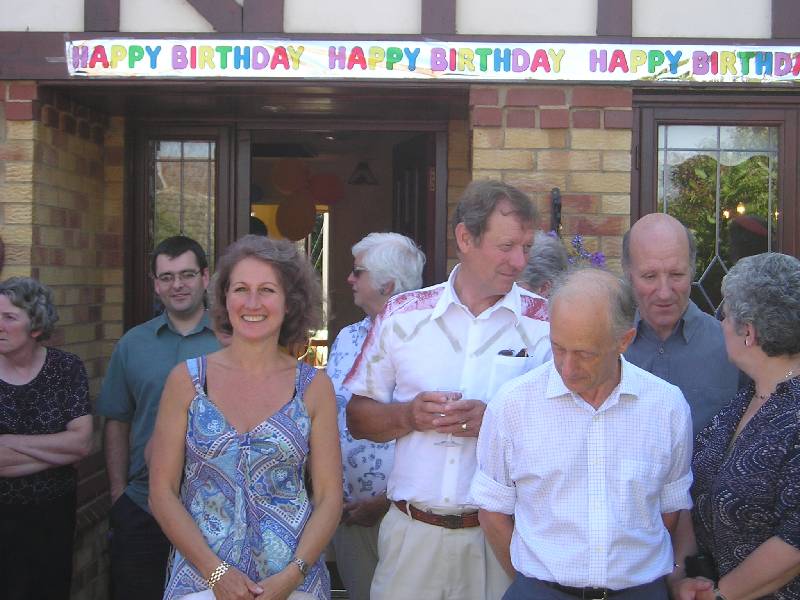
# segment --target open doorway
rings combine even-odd
[[[445,156],[445,136],[436,132],[355,131],[351,130],[288,131],[250,131],[246,148],[250,155],[250,217],[254,227],[264,226],[270,236],[295,240],[312,258],[322,280],[324,323],[311,342],[317,367],[325,365],[327,346],[343,326],[363,318],[359,309],[353,305],[351,290],[346,280],[352,268],[351,246],[369,233],[377,231],[395,231],[410,236],[428,256],[424,284],[429,285],[443,278],[446,211],[446,175],[437,176],[437,164],[445,172],[440,156]]]

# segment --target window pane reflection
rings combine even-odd
[[[658,209],[674,216],[692,230],[697,242],[697,268],[692,298],[702,309],[713,312],[720,303],[720,286],[722,277],[739,258],[769,250],[776,250],[777,223],[780,216],[777,204],[777,127],[711,126],[659,126],[659,155]]]

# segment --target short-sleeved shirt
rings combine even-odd
[[[80,358],[73,354],[54,348],[47,348],[47,354],[41,370],[30,382],[20,385],[14,385],[0,380],[0,434],[14,434],[37,435],[63,432],[70,421],[91,413],[86,370]],[[0,477],[0,505],[33,504],[44,502],[76,492],[76,473],[72,464],[48,469],[29,475],[10,478]]]
[[[660,514],[691,508],[691,421],[689,409],[679,389],[622,359],[620,383],[597,410],[566,387],[552,361],[503,386],[486,411],[478,443],[478,467],[472,483],[473,498],[482,509],[515,516],[510,552],[514,568],[526,576],[570,586],[621,589],[648,583],[672,571],[673,554],[670,536]]]
[[[327,367],[327,373],[333,384],[337,402],[340,443],[342,453],[344,501],[348,502],[370,498],[385,493],[388,476],[391,471],[394,457],[394,442],[378,443],[362,439],[354,439],[347,428],[346,419],[346,407],[352,395],[343,382],[360,352],[372,324],[372,319],[367,316],[361,321],[347,326],[340,331],[331,347]]]
[[[192,331],[185,335],[180,334],[172,325],[164,313],[129,330],[117,343],[108,366],[96,407],[97,414],[131,424],[129,455],[128,482],[125,492],[139,507],[150,512],[147,504],[148,490],[148,472],[144,457],[144,449],[152,434],[163,388],[170,372],[178,363],[219,350],[219,343],[210,326],[207,313]]]
[[[740,391],[732,402],[718,414],[696,439],[693,462],[695,481],[692,491],[695,504],[693,514],[698,547],[712,555],[721,577],[732,570],[769,538],[776,536],[795,548],[800,549],[800,376],[778,384],[775,391],[744,427],[731,446],[734,433],[751,400],[755,389],[752,383]],[[778,600],[800,600],[800,576],[769,597]]]
[[[712,316],[701,311],[691,300],[684,314],[669,337],[662,341],[651,327],[636,313],[637,334],[625,353],[625,358],[630,362],[679,387],[683,393],[691,409],[694,435],[704,428],[715,414],[732,400],[739,386],[739,371],[728,359],[720,322]]]
[[[345,383],[353,394],[368,397],[383,403],[412,401],[418,393],[425,391],[460,391],[464,399],[476,399],[488,403],[501,384],[549,360],[551,354],[546,300],[515,285],[497,303],[474,316],[458,297],[453,285],[458,272],[457,266],[445,283],[393,296],[377,318]],[[387,496],[393,500],[405,500],[422,507],[457,513],[474,509],[469,494],[469,487],[475,468],[476,437],[457,438],[458,446],[436,445],[448,436],[432,431],[413,431],[396,440],[394,465],[388,481]],[[524,349],[529,356],[516,356]]]

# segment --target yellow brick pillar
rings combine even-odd
[[[609,268],[620,272],[621,238],[630,222],[632,95],[630,88],[599,86],[583,86],[500,85],[496,86],[473,86],[470,93],[472,145],[472,174],[475,179],[494,178],[514,185],[530,195],[542,214],[541,227],[548,230],[550,222],[550,190],[555,187],[561,190],[563,237],[568,240],[577,233],[583,235],[585,248],[590,251],[601,251],[606,255]]]

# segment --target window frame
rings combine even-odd
[[[800,99],[796,96],[764,91],[760,94],[720,93],[665,93],[661,90],[636,90],[633,99],[634,112],[632,177],[631,182],[631,224],[649,212],[657,212],[658,174],[658,126],[663,125],[703,125],[766,126],[778,128],[778,173],[776,206],[783,216],[779,220],[776,241],[778,251],[796,256],[800,253],[800,228],[798,224],[798,151],[800,144]]]

